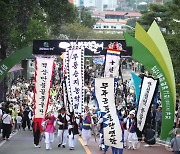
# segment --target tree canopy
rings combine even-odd
[[[66,0],[35,0],[31,1],[21,0],[0,0],[0,58],[1,60],[6,58],[9,54],[15,50],[26,46],[33,43],[32,42],[33,39],[49,39],[47,38],[55,39],[60,38],[62,29],[66,24],[71,24],[80,22],[80,24],[85,26],[91,28],[95,22],[95,20],[91,18],[90,14],[86,10],[82,10],[81,12],[82,24],[79,20],[79,13],[77,8]]]

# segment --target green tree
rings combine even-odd
[[[63,26],[62,25],[61,33],[67,36],[68,39],[91,39],[93,35],[93,31],[92,29],[85,26],[77,22],[73,23],[67,24]]]
[[[23,32],[21,29],[18,25],[18,22],[16,27],[15,25],[12,30],[10,35],[10,39],[11,45],[13,49],[17,49],[22,48],[28,45],[32,44],[32,40],[35,39],[47,39],[48,37],[48,29],[46,19],[44,15],[43,10],[40,8],[36,8],[38,9],[34,10],[34,14],[32,15],[31,20],[28,21],[27,25],[25,30]]]
[[[61,33],[67,36],[68,39],[115,39],[119,40],[117,39],[122,39],[123,37],[123,35],[121,34],[114,34],[108,33],[105,31],[101,33],[97,33],[92,29],[85,26],[79,23],[73,23],[71,24],[67,24],[62,27],[62,29]]]
[[[108,33],[105,31],[102,32],[104,33],[95,33],[94,37],[92,38],[95,39],[109,40],[119,40],[124,39],[124,38],[122,34],[114,33],[115,34]]]
[[[136,23],[138,19],[136,18],[130,18],[132,19],[128,19],[126,25],[128,25],[134,28],[135,28]]]
[[[8,53],[11,53],[14,49],[18,48],[19,42],[23,43],[22,42],[27,39],[28,36],[24,35],[27,31],[28,25],[32,18],[38,5],[38,0],[30,1],[18,0],[0,0],[0,22],[1,20],[0,29],[0,58],[1,60],[5,59],[8,55]],[[5,98],[7,88],[6,85],[6,78],[4,78],[4,79],[0,84],[0,99],[6,100],[6,96]]]
[[[171,15],[170,17],[171,19],[169,23],[169,28],[172,33],[169,33],[165,35],[165,38],[167,42],[169,50],[170,51],[173,64],[175,73],[176,86],[178,95],[180,95],[180,59],[180,53],[178,52],[180,48],[180,16],[180,1],[178,0],[174,0],[172,4],[169,6],[169,10]]]
[[[145,30],[146,28],[147,30],[155,19],[161,28],[166,28],[167,32],[169,29],[168,24],[169,26],[169,20],[168,20],[170,15],[169,8],[167,5],[163,5],[152,3],[148,6],[148,10],[144,11],[141,11],[142,15],[139,19],[138,22],[145,27]]]
[[[59,37],[59,36],[61,32],[61,28],[64,24],[68,23],[72,23],[78,20],[78,13],[77,8],[73,5],[68,2],[70,1],[64,0],[39,0],[40,4],[40,5],[44,10],[47,17],[47,21],[50,32],[50,35],[51,33],[53,37]]]
[[[93,18],[92,18],[90,13],[84,8],[80,10],[80,20],[81,24],[89,28],[93,28],[94,24],[95,26],[96,20]]]
[[[13,0],[0,0],[0,22],[1,20],[0,29],[0,43],[1,47],[0,52],[0,57],[1,59],[5,59],[8,53],[9,55],[13,50],[26,46],[31,42],[32,44],[32,39],[44,36],[44,35],[46,31],[42,29],[46,26],[44,21],[42,9],[40,9],[39,5],[38,0],[31,1],[17,0],[19,1]],[[38,34],[38,36],[36,35],[32,36],[33,34],[29,35],[32,31]]]

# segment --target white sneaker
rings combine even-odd
[[[39,148],[41,148],[41,146],[39,145],[36,146]]]
[[[40,148],[40,145],[33,145],[37,148]]]

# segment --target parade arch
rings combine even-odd
[[[162,114],[162,116],[161,139],[167,139],[171,134],[173,128],[174,122],[174,116],[176,97],[175,81],[173,68],[171,60],[167,46],[161,32],[156,23],[157,22],[153,22],[153,23],[147,33],[138,23],[136,26],[135,34],[135,38],[127,34],[125,34],[126,45],[132,47],[132,58],[138,61],[143,64],[146,69],[151,72],[154,78],[159,79],[160,89],[161,94]]]
[[[1,81],[6,75],[10,69],[22,60],[23,60],[31,56],[32,55],[32,51],[33,47],[32,46],[28,46],[28,47],[23,48],[17,51],[12,54],[7,58],[1,61],[0,64],[0,83]]]
[[[147,32],[139,25],[136,25],[135,38],[127,34],[124,34],[125,40],[120,42],[127,45],[126,50],[129,50],[132,46],[132,58],[138,61],[144,65],[146,69],[152,73],[153,77],[159,79],[160,85],[161,98],[162,106],[162,120],[161,135],[161,139],[165,139],[169,136],[174,124],[174,114],[176,98],[176,93],[175,84],[174,73],[171,60],[167,46],[163,37],[155,21]],[[47,54],[47,52],[51,52],[51,55],[55,54],[52,52],[54,49],[58,55],[61,51],[56,50],[59,46],[59,43],[52,47],[52,49],[50,45],[57,41],[49,40],[51,41],[38,40],[37,46],[29,46],[19,50],[8,57],[4,60],[0,62],[0,81],[3,79],[11,68],[22,60],[31,56],[32,54],[33,48],[37,48],[43,51],[37,50],[35,51],[40,52],[44,52],[42,53]],[[92,49],[100,47],[101,49],[101,43],[98,47],[96,42]],[[106,47],[111,40],[105,41]],[[98,52],[98,54],[104,54],[103,49],[102,52]],[[39,42],[43,46],[39,47]],[[89,44],[90,49],[92,44]],[[89,54],[95,54],[93,52]],[[103,40],[99,41],[100,42],[103,42]],[[94,42],[96,41],[91,41]]]

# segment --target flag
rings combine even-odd
[[[144,127],[148,111],[154,94],[157,83],[157,80],[153,79],[152,77],[148,77],[144,76],[144,77],[141,90],[139,101],[139,104],[137,114],[137,129],[138,127],[140,131],[142,131]]]
[[[105,66],[104,77],[115,77],[119,76],[119,69],[120,57],[120,53],[122,49],[122,45],[119,43],[114,42],[114,43],[109,44],[109,48],[107,49],[106,58]]]
[[[50,89],[52,82],[51,83],[52,78],[52,74],[54,67],[54,59],[52,58],[46,58],[36,57],[36,61],[35,81],[34,98],[34,110],[35,126],[37,123],[41,124],[41,120],[44,118],[48,107],[49,101]]]
[[[96,97],[99,103],[99,107],[102,113],[104,113],[103,120],[104,118],[104,124],[103,122],[104,128],[103,127],[104,136],[104,144],[111,147],[123,149],[123,144],[122,131],[119,120],[117,114],[116,110],[115,101],[114,96],[115,98],[114,89],[114,78],[96,78],[95,81],[95,89]]]
[[[142,79],[134,73],[131,73],[134,84],[135,89],[136,101],[137,102],[139,102],[140,89],[141,85]]]
[[[67,89],[70,100],[71,107],[73,108],[75,116],[76,115],[78,115],[82,113],[84,108],[84,47],[83,49],[79,48],[75,49],[74,48],[70,48],[67,50],[68,54],[68,61],[67,68],[68,66],[67,73]]]

